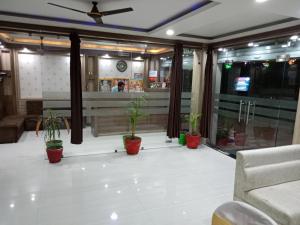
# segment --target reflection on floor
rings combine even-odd
[[[123,225],[210,225],[210,220],[213,210],[221,204],[232,199],[235,161],[228,157],[204,146],[197,150],[189,150],[184,147],[173,147],[142,151],[136,156],[127,156],[125,152],[100,154],[65,158],[60,164],[50,165],[43,157],[41,150],[41,143],[23,137],[22,142],[18,144],[6,145],[0,145],[1,156],[0,173],[0,224],[19,225],[106,225],[114,224]],[[82,151],[89,146],[88,141],[86,144],[77,146]],[[91,144],[90,148],[103,148],[100,144],[96,146]],[[111,150],[115,145],[111,143]]]

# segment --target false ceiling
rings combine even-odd
[[[126,52],[144,54],[162,54],[170,52],[174,49],[164,46],[159,46],[142,44],[134,43],[119,43],[112,41],[107,41],[89,40],[81,39],[81,48],[84,49],[121,52]],[[42,46],[40,45],[47,46],[63,48],[70,48],[70,41],[68,38],[61,36],[62,37],[56,36],[48,36],[36,34],[18,33],[14,32],[6,33],[0,33],[0,39],[6,42],[4,43],[16,44],[21,47],[31,46],[36,46],[36,50]]]
[[[54,3],[85,11],[90,11],[92,6],[91,1],[83,0],[0,0],[0,21],[7,21],[64,27],[126,34],[173,39],[178,39],[190,41],[207,42],[219,41],[281,28],[300,24],[300,0],[269,0],[263,3],[258,3],[254,0],[219,0],[215,1],[201,0],[109,0],[99,0],[99,10],[111,10],[126,7],[132,7],[135,11],[122,14],[102,17],[105,25],[99,26],[87,15],[48,5],[47,2]],[[166,29],[172,29],[176,32],[174,36],[166,36]]]

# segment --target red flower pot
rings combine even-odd
[[[56,163],[61,161],[62,156],[63,148],[56,149],[50,148],[49,148],[46,150],[47,152],[48,159],[50,163]]]
[[[244,133],[236,133],[235,136],[235,145],[238,146],[245,146],[246,140],[246,134]]]
[[[224,146],[228,145],[229,140],[227,139],[229,138],[221,138],[223,139],[219,139],[217,142],[217,146]]]
[[[195,149],[199,147],[198,146],[200,145],[200,140],[201,136],[199,135],[195,135],[187,134],[186,137],[186,141],[187,147],[191,149]]]
[[[141,138],[139,137],[134,137],[134,139],[133,139],[130,137],[129,137],[125,139],[125,146],[127,153],[127,154],[132,155],[138,154],[140,148],[141,142]]]

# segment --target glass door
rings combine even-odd
[[[212,126],[216,129],[214,146],[223,151],[235,155],[237,150],[253,149],[288,144],[292,143],[293,130],[296,111],[299,86],[299,69],[296,62],[292,65],[288,62],[277,62],[275,60],[263,61],[241,62],[219,64],[218,68],[221,75],[219,94],[215,97],[214,114],[215,126]]]

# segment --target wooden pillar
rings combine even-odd
[[[202,109],[203,94],[204,86],[204,75],[206,56],[205,51],[201,50],[196,50],[194,51],[193,64],[193,72],[192,83],[191,104],[191,112],[194,113],[201,113]]]
[[[203,94],[204,90],[204,86],[205,72],[204,74],[205,68],[206,58],[206,54],[205,50],[195,50],[193,54],[194,55],[193,60],[193,74],[192,81],[191,102],[191,113],[197,113],[201,114],[202,110]],[[191,133],[191,125],[189,129]]]

